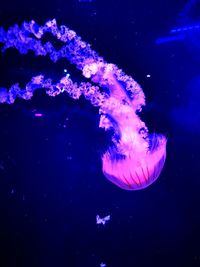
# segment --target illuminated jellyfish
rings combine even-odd
[[[42,74],[32,78],[30,82],[22,90],[17,83],[12,85],[9,90],[2,88],[0,90],[0,102],[9,104],[13,103],[17,97],[27,100],[31,99],[35,90],[44,88],[49,96],[55,96],[66,91],[72,99],[77,99],[82,95],[91,102],[92,105],[99,107],[100,119],[99,127],[109,130],[113,130],[112,143],[102,157],[102,169],[106,178],[121,188],[128,190],[137,190],[145,188],[154,182],[159,176],[164,165],[166,154],[166,137],[160,134],[149,134],[145,123],[139,118],[138,114],[145,102],[145,96],[139,84],[131,77],[125,74],[116,65],[108,63],[94,51],[91,49],[90,45],[85,42],[73,31],[64,26],[58,27],[55,19],[47,22],[44,26],[39,26],[33,21],[23,24],[21,28],[17,25],[11,27],[6,31],[0,27],[0,41],[3,45],[2,52],[11,47],[17,49],[22,54],[26,54],[30,49],[34,52],[36,56],[49,56],[51,60],[55,62],[63,57],[76,66],[82,72],[83,76],[91,80],[91,82],[74,83],[68,75],[61,78],[59,82],[53,83],[51,79],[45,79]],[[43,44],[40,40],[47,31],[59,40],[64,43],[60,50],[56,50],[50,41]]]

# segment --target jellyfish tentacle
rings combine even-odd
[[[24,89],[20,88],[19,84],[13,84],[8,91],[6,88],[0,88],[0,103],[4,103],[11,104],[17,99],[15,98],[21,98],[26,100],[30,100],[33,96],[35,90],[40,89],[46,89],[46,93],[50,96],[56,96],[62,93],[66,92],[70,97],[74,99],[78,99],[82,94],[88,100],[90,101],[93,106],[100,107],[106,100],[108,96],[104,93],[100,92],[99,86],[95,86],[88,82],[82,82],[78,85],[79,84],[73,82],[68,76],[63,76],[58,83],[54,84],[51,79],[45,79],[43,75],[39,75],[32,78],[30,82],[26,85]]]
[[[141,87],[133,78],[123,73],[123,71],[113,64],[109,64],[93,50],[91,48],[89,44],[85,42],[72,30],[63,25],[59,29],[55,19],[46,22],[44,26],[38,26],[36,22],[32,20],[28,23],[24,22],[21,28],[17,25],[12,26],[6,31],[2,28],[0,28],[0,43],[4,44],[2,51],[4,51],[10,48],[15,48],[22,54],[26,54],[30,49],[34,52],[36,56],[45,56],[49,54],[51,60],[55,62],[62,57],[66,58],[71,63],[76,65],[76,67],[82,71],[83,76],[90,78],[101,86],[110,84],[110,80],[115,81],[111,76],[115,76],[117,80],[123,83],[125,90],[130,91],[130,97],[134,98],[134,102],[137,110],[140,110],[143,105],[145,105],[145,98]],[[59,50],[56,50],[50,42],[43,44],[40,40],[46,32],[49,32],[59,40],[65,43]]]

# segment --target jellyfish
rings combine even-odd
[[[40,26],[34,21],[24,22],[21,27],[15,25],[6,31],[0,27],[0,41],[3,45],[2,50],[3,54],[8,48],[16,48],[21,54],[25,54],[32,50],[36,56],[48,56],[54,62],[58,61],[60,58],[64,58],[74,65],[81,71],[82,75],[90,81],[78,83],[72,81],[69,75],[65,75],[56,83],[40,74],[34,77],[22,88],[17,84],[12,85],[9,89],[5,88],[0,88],[0,103],[6,103],[10,104],[14,103],[16,98],[21,98],[27,100],[31,99],[36,89],[44,89],[47,94],[51,96],[56,96],[62,93],[67,93],[72,99],[78,99],[82,94],[94,106],[99,108],[100,120],[98,126],[106,131],[112,130],[112,137],[111,144],[102,156],[102,170],[105,177],[114,184],[123,189],[128,190],[138,190],[146,188],[154,182],[159,176],[163,168],[166,157],[166,146],[167,140],[164,135],[155,133],[150,134],[147,127],[138,115],[145,103],[145,95],[140,85],[130,76],[126,74],[114,64],[108,63],[91,48],[90,44],[85,42],[72,30],[63,25],[58,27],[55,19],[46,22],[44,26]],[[62,47],[56,50],[51,42],[41,43],[42,37],[47,31],[62,43]]]
[[[108,222],[110,219],[110,215],[104,216],[106,217],[101,217],[98,215],[96,215],[96,224],[100,224],[105,225],[107,221]]]

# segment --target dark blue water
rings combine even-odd
[[[49,19],[56,18],[59,24],[65,24],[74,30],[109,62],[116,64],[140,83],[146,95],[147,104],[141,115],[152,132],[164,133],[168,138],[166,165],[159,179],[151,186],[144,190],[133,192],[122,190],[109,182],[102,174],[100,158],[110,138],[98,126],[99,118],[98,109],[93,107],[84,98],[77,101],[71,99],[65,94],[51,99],[41,91],[37,92],[31,101],[18,100],[12,105],[0,105],[0,267],[96,267],[103,263],[108,267],[185,267],[200,266],[200,217],[199,213],[200,193],[199,151],[200,147],[200,32],[197,27],[200,23],[200,10],[198,1],[163,1],[141,0],[134,1],[122,0],[82,1],[78,0],[64,1],[3,1],[0,7],[0,25],[6,28],[14,24],[33,19],[42,25]],[[8,86],[19,81],[22,87],[33,76],[42,73],[56,81],[62,76],[64,67],[73,75],[73,79],[79,81],[80,73],[64,59],[54,64],[46,58],[36,58],[32,53],[23,56],[13,49],[0,56],[0,86]],[[103,216],[110,215],[112,219],[104,225],[96,225],[96,214]],[[43,117],[34,117],[35,112],[42,113]]]

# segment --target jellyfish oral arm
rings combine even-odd
[[[114,132],[112,139],[112,143],[102,157],[102,167],[105,177],[113,183],[123,189],[130,190],[137,190],[145,188],[154,182],[158,177],[164,165],[166,154],[166,138],[160,134],[149,134],[146,125],[140,118],[138,114],[145,102],[145,97],[142,88],[132,77],[127,75],[120,69],[116,65],[108,63],[93,50],[89,44],[85,42],[73,31],[63,25],[58,27],[55,19],[46,22],[44,26],[39,26],[34,20],[28,23],[24,22],[20,28],[17,24],[6,31],[0,27],[0,41],[3,45],[2,52],[5,52],[9,48],[15,48],[22,54],[26,54],[30,49],[34,52],[36,56],[48,56],[54,62],[58,61],[60,58],[64,58],[74,65],[81,71],[83,76],[92,81],[78,84],[73,82],[69,75],[62,77],[58,82],[54,82],[50,79],[45,78],[42,74],[35,76],[26,85],[22,90],[18,83],[13,85],[8,89],[0,87],[0,103],[4,103],[13,104],[17,97],[27,100],[31,99],[35,91],[43,88],[49,96],[54,96],[66,92],[71,98],[78,99],[82,94],[94,106],[99,107],[100,119],[99,126],[107,130],[112,128]],[[40,40],[46,32],[50,33],[64,45],[58,50],[55,49],[51,42],[44,43]]]
[[[149,135],[148,130],[144,122],[139,117],[136,112],[137,110],[138,104],[144,103],[144,99],[142,99],[142,94],[133,98],[128,99],[126,92],[116,79],[115,79],[111,86],[107,85],[110,90],[110,97],[106,103],[101,107],[100,111],[104,114],[100,120],[100,126],[106,128],[110,127],[115,129],[115,132],[119,133],[120,138],[116,139],[113,136],[113,141],[114,145],[109,148],[102,158],[104,175],[112,182],[124,189],[131,190],[138,190],[146,187],[153,183],[158,177],[163,167],[166,156],[166,138],[162,135],[159,134]],[[106,117],[105,114],[109,114],[109,117]],[[111,124],[113,120],[116,124]],[[112,120],[108,121],[110,117]]]

